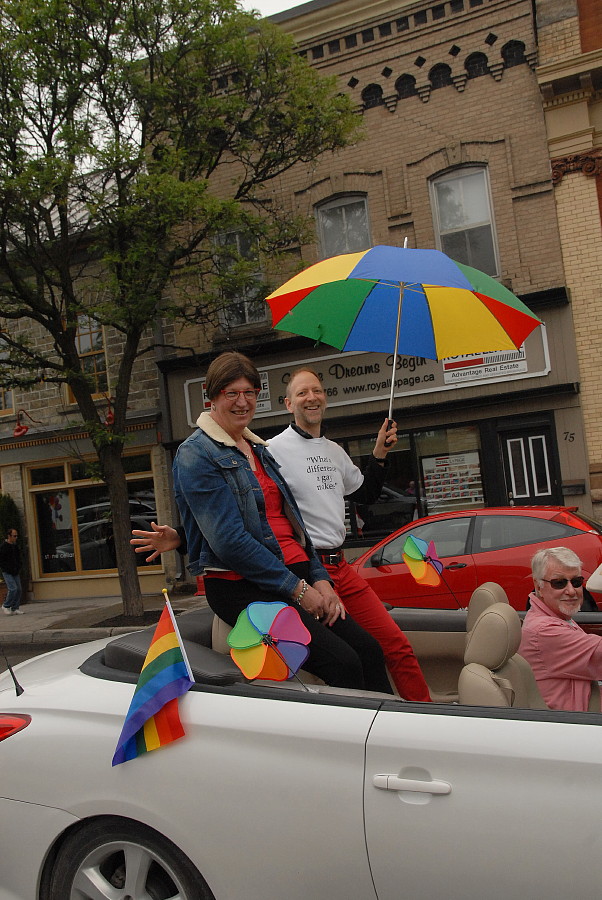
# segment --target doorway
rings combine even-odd
[[[529,427],[499,433],[503,461],[506,496],[509,505],[555,505],[563,503],[553,434],[550,425],[541,426]]]

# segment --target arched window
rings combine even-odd
[[[370,234],[367,201],[365,196],[356,194],[347,194],[327,201],[316,208],[317,226],[321,258],[327,258],[336,255],[364,250],[370,247]]]
[[[416,85],[416,80],[411,74],[403,74],[395,81],[395,88],[399,99],[403,99],[417,94]]]
[[[451,76],[451,67],[445,64],[437,64],[429,71],[429,80],[433,90],[453,84]]]
[[[438,248],[457,261],[475,267],[495,277],[499,271],[495,238],[495,232],[491,207],[488,175],[486,167],[474,167],[457,169],[433,179],[430,184],[436,234]]]
[[[465,62],[465,68],[469,79],[475,78],[489,73],[488,60],[485,54],[478,52],[470,55]]]
[[[525,44],[519,41],[511,41],[502,47],[501,54],[504,61],[504,67],[508,68],[519,65],[526,62],[525,55]]]
[[[372,108],[381,105],[383,102],[383,90],[378,84],[369,84],[362,92],[361,97],[364,105],[364,109]]]

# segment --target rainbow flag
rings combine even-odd
[[[162,747],[185,735],[179,716],[177,698],[187,692],[193,684],[194,680],[178,630],[171,605],[165,591],[166,604],[158,623],[140,674],[139,678],[112,761],[113,766],[132,759],[143,753]]]

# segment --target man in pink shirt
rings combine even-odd
[[[539,550],[532,559],[534,590],[529,597],[531,606],[523,622],[521,642],[518,652],[531,665],[541,693],[547,705],[553,709],[588,711],[592,682],[602,678],[602,637],[584,632],[572,618],[579,610],[583,599],[581,561],[573,551],[563,546]]]

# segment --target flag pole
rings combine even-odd
[[[175,632],[179,643],[183,659],[191,682],[195,681],[185,648],[176,620],[166,588],[163,588],[162,591],[165,601],[172,623]]]

